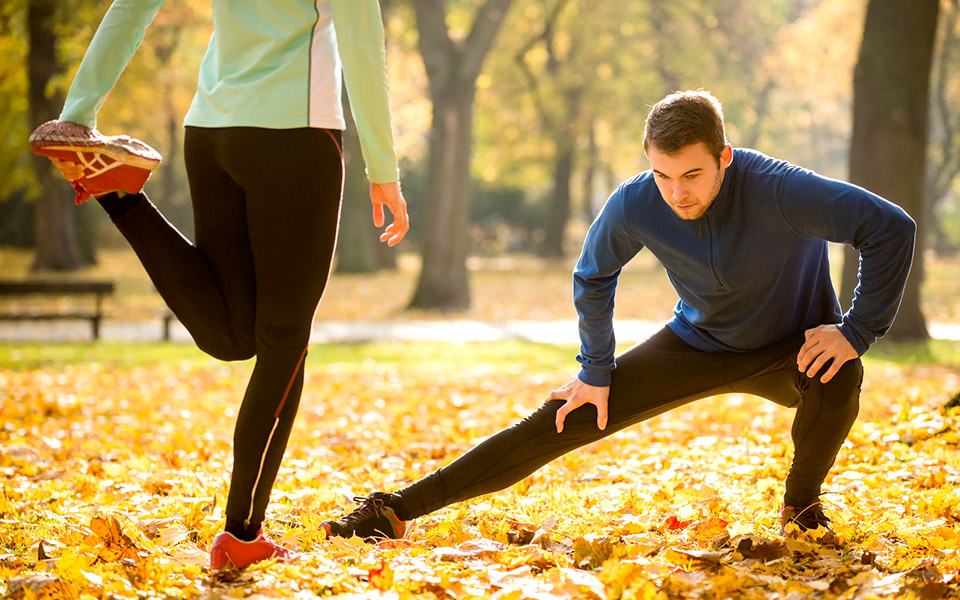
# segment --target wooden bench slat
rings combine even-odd
[[[0,320],[8,321],[17,320],[47,320],[68,319],[83,320],[98,319],[102,318],[102,314],[90,313],[59,313],[55,312],[43,313],[37,313],[27,312],[25,313],[6,313],[0,314]]]
[[[0,295],[50,294],[78,294],[82,293],[101,294],[109,294],[115,291],[115,283],[106,281],[53,281],[32,280],[28,281],[0,281]]]

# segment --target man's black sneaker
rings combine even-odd
[[[328,536],[336,536],[348,538],[355,535],[368,541],[375,541],[381,539],[399,539],[404,535],[406,528],[406,522],[398,518],[393,507],[400,502],[400,498],[397,494],[382,492],[375,492],[365,497],[353,497],[354,501],[360,503],[359,507],[349,514],[341,519],[324,521],[321,526],[326,532]]]
[[[785,506],[781,514],[781,535],[784,535],[788,524],[793,524],[802,532],[810,530],[816,530],[821,527],[825,528],[825,532],[832,532],[830,525],[830,519],[824,514],[821,503],[818,502],[804,507]]]

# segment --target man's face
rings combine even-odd
[[[722,151],[719,165],[714,157],[703,142],[698,142],[685,147],[675,154],[666,154],[652,144],[647,150],[647,156],[653,170],[655,181],[664,200],[678,217],[685,220],[694,220],[699,218],[706,212],[717,196],[723,181],[725,171],[732,161],[732,146],[726,145]]]

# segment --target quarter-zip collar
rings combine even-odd
[[[725,171],[722,184],[717,196],[704,214],[700,218],[700,238],[703,234],[703,225],[702,220],[705,218],[715,226],[725,221],[733,203],[732,198],[733,181],[735,177],[736,165],[735,157]]]
[[[708,257],[708,262],[718,289],[722,290],[726,289],[726,285],[717,267],[719,249],[714,247],[718,243],[719,229],[726,220],[733,203],[731,198],[732,182],[734,178],[734,161],[725,170],[719,193],[707,210],[698,220],[698,235],[702,239],[706,230],[707,242],[709,246]]]

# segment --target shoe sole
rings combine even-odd
[[[78,180],[78,203],[86,199],[79,189],[89,194],[98,195],[114,191],[124,191],[128,193],[138,193],[162,160],[160,153],[142,141],[125,135],[115,136],[104,136],[95,130],[82,130],[72,123],[54,120],[41,125],[32,132],[29,141],[32,151],[38,155],[76,163],[84,168],[84,176]]]
[[[69,160],[75,157],[80,158],[79,163],[86,168],[90,168],[95,162],[97,156],[105,156],[117,163],[152,172],[161,163],[162,157],[157,151],[136,139],[123,136],[115,136],[111,138],[103,137],[85,146],[72,142],[53,142],[41,141],[35,144],[31,138],[31,145],[35,154],[65,160]],[[94,157],[92,160],[83,160],[87,156]]]

